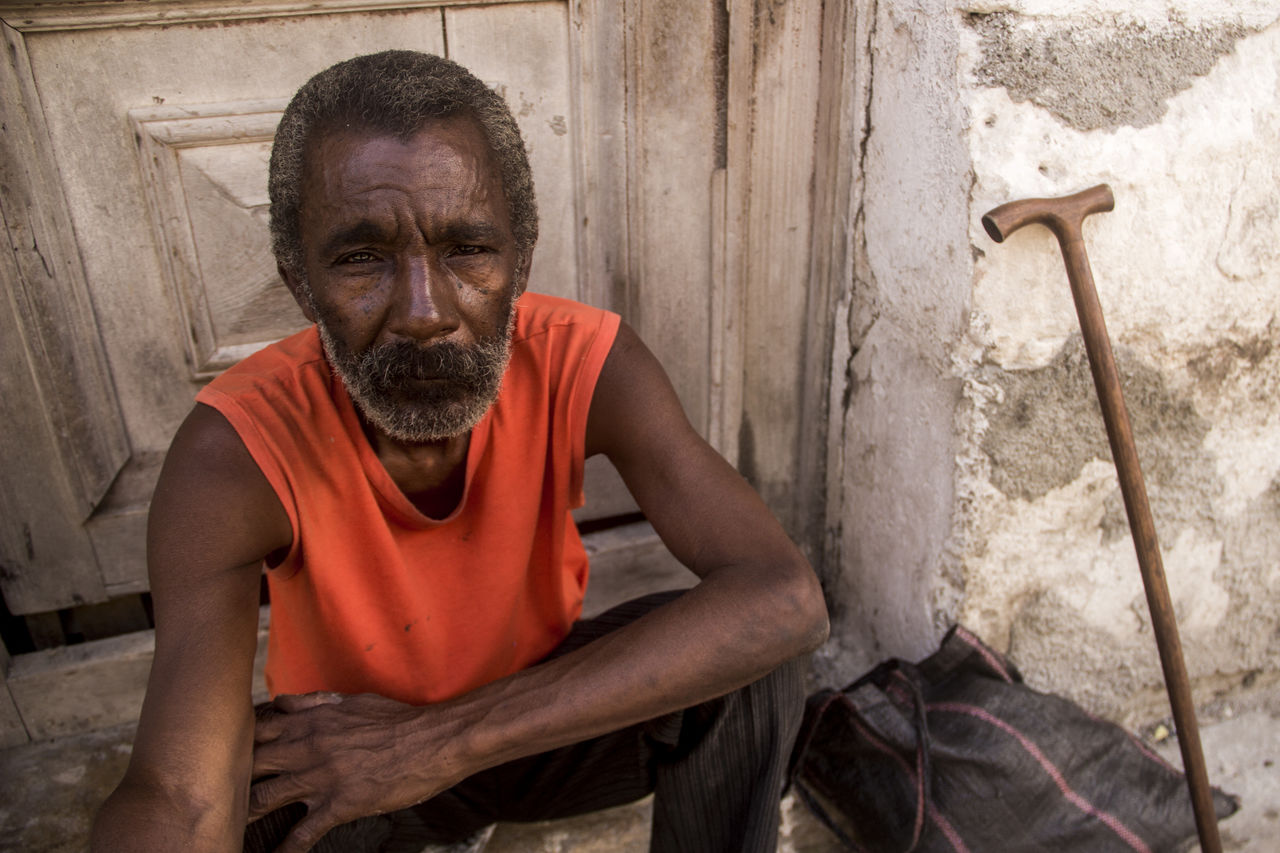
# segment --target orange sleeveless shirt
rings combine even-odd
[[[271,695],[327,690],[348,693],[372,692],[416,705],[445,700],[525,668],[552,651],[580,614],[589,562],[569,512],[581,504],[586,420],[595,384],[620,324],[617,315],[561,299],[528,293],[519,298],[511,359],[498,400],[471,433],[462,501],[448,518],[436,521],[421,514],[397,487],[372,451],[342,382],[331,374],[314,326],[252,355],[204,387],[196,398],[227,418],[272,486],[293,525],[293,543],[283,563],[267,572],[272,605],[266,677]]]

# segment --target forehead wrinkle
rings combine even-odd
[[[372,237],[374,226],[386,219],[381,229],[384,237],[393,231],[401,235],[406,225],[428,237],[463,242],[487,242],[504,233],[501,222],[510,215],[497,166],[482,136],[475,145],[460,144],[456,132],[437,139],[430,132],[449,129],[450,121],[436,126],[428,125],[406,140],[391,136],[371,136],[359,131],[330,133],[316,140],[308,158],[309,181],[304,181],[302,217],[319,224],[328,219],[334,226],[333,236],[320,238],[327,247],[336,237]]]

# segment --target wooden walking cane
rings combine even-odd
[[[1049,228],[1056,236],[1062,252],[1117,472],[1137,555],[1189,787],[1201,847],[1204,853],[1221,853],[1222,848],[1186,668],[1147,495],[1119,378],[1080,230],[1085,216],[1114,209],[1114,195],[1105,183],[1069,196],[1047,199],[1037,198],[1014,201],[992,209],[982,219],[983,226],[997,244],[1026,224],[1039,223]]]

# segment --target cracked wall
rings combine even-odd
[[[1058,247],[1047,230],[1028,227],[997,247],[978,224],[987,209],[1014,198],[1061,195],[1106,181],[1116,194],[1116,211],[1091,217],[1083,229],[1134,425],[1193,684],[1211,691],[1236,689],[1259,672],[1280,672],[1280,186],[1280,3],[1196,0],[1140,5],[1121,15],[1092,0],[1013,0],[951,4],[926,0],[879,0],[867,52],[873,67],[863,159],[863,264],[849,296],[848,362],[832,367],[847,402],[843,452],[840,613],[827,663],[835,681],[887,656],[920,657],[956,619],[1011,654],[1033,684],[1080,700],[1092,710],[1136,724],[1168,713],[1139,573]]]
[[[1035,685],[1072,696],[1099,712],[1133,722],[1167,713],[1141,579],[1057,244],[1045,229],[1026,229],[996,247],[976,225],[984,210],[1013,198],[1064,194],[1106,181],[1116,194],[1116,210],[1087,220],[1085,238],[1123,381],[1192,680],[1219,690],[1280,662],[1280,355],[1280,223],[1274,167],[1280,143],[1280,7],[1230,1],[1120,17],[1081,4],[1057,3],[1053,14],[1009,10],[960,16],[959,94],[970,110],[966,136],[974,174],[970,219],[975,261],[967,357],[957,368],[965,386],[952,543],[963,585],[957,617],[1012,655]]]
[[[839,500],[839,584],[833,591],[833,641],[817,664],[831,683],[855,676],[889,654],[916,657],[927,653],[940,635],[938,599],[948,587],[944,555],[955,497],[950,473],[955,452],[953,423],[962,385],[950,373],[948,343],[964,333],[970,285],[966,195],[968,159],[963,140],[964,113],[952,87],[959,43],[945,1],[929,0],[907,4],[882,0],[864,9],[859,31],[872,58],[864,97],[864,135],[858,153],[862,179],[859,225],[863,235],[839,353],[848,353],[835,368],[833,399],[844,403],[843,472]]]
[[[1191,26],[1175,18],[1160,21],[1128,20],[1098,22],[1097,26],[1083,27],[1076,17],[1040,23],[1003,11],[989,14],[969,13],[967,23],[979,34],[982,57],[972,74],[981,85],[1004,89],[1014,102],[1030,102],[1046,110],[1066,125],[1084,131],[1130,126],[1143,127],[1158,123],[1166,112],[1168,99],[1190,87],[1192,80],[1209,72],[1220,57],[1228,53],[1249,30],[1237,21]]]

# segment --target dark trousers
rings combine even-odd
[[[651,851],[719,852],[776,850],[780,797],[788,760],[804,706],[801,663],[794,660],[753,684],[711,701],[609,734],[485,770],[417,806],[334,829],[316,850],[418,852],[424,844],[455,842],[494,822],[526,822],[568,817],[628,803],[655,792]],[[570,652],[640,617],[680,593],[658,593],[620,605],[593,619],[579,621],[551,658]],[[283,809],[248,827],[245,851],[271,850],[301,813],[301,806]]]

